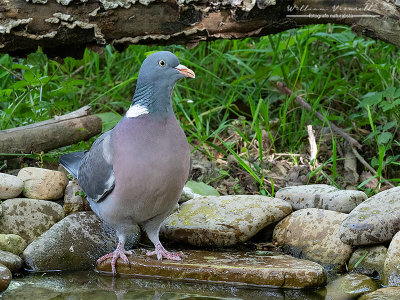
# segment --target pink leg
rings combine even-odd
[[[129,261],[126,255],[130,255],[133,253],[130,251],[125,251],[124,247],[124,243],[120,242],[119,242],[117,247],[115,251],[111,253],[107,254],[103,256],[97,260],[97,264],[98,264],[109,258],[112,258],[111,264],[112,270],[113,275],[116,275],[116,263],[119,257],[120,258],[126,263],[129,264]]]
[[[175,252],[170,252],[165,249],[160,242],[155,245],[155,250],[153,251],[149,251],[145,254],[148,256],[156,255],[158,260],[162,260],[162,258],[164,258],[172,260],[176,260],[178,261],[183,259],[184,255],[182,252],[174,253]]]

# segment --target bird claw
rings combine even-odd
[[[171,252],[167,251],[160,243],[155,246],[155,250],[153,251],[147,251],[146,254],[147,256],[151,256],[156,255],[158,260],[162,260],[163,258],[171,260],[179,261],[183,259],[184,258],[184,254],[181,252]]]
[[[118,258],[120,258],[127,264],[129,264],[129,261],[126,255],[131,255],[134,253],[131,251],[126,251],[121,243],[118,243],[118,245],[115,251],[107,254],[103,256],[97,260],[97,264],[99,264],[109,258],[112,258],[111,262],[111,266],[113,275],[116,275],[116,265]]]

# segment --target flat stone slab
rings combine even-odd
[[[341,190],[333,186],[322,184],[309,185],[293,186],[280,189],[275,196],[278,198],[288,201],[292,206],[294,210],[309,208],[318,208],[327,210],[331,210],[339,212],[348,213],[360,204],[367,199],[367,195],[362,191],[350,190]]]
[[[323,267],[316,263],[306,260],[298,259],[285,255],[260,255],[255,252],[215,252],[195,250],[189,250],[185,251],[186,258],[182,261],[173,261],[167,260],[159,261],[146,255],[144,250],[135,250],[134,254],[129,256],[129,264],[124,263],[120,258],[117,263],[117,273],[122,276],[142,277],[182,281],[199,282],[206,282],[216,284],[227,284],[241,286],[250,286],[298,289],[312,287],[320,287],[325,285],[326,281],[326,273]],[[103,274],[111,275],[111,258],[97,265],[97,271]]]

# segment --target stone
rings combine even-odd
[[[24,181],[23,195],[28,198],[31,198],[45,200],[54,200],[62,198],[64,194],[64,191],[68,183],[68,179],[66,175],[62,172],[39,168],[32,167],[28,167],[20,170],[17,176]]]
[[[274,240],[280,245],[282,245],[285,252],[301,258],[308,259],[322,264],[329,269],[342,269],[345,265],[350,257],[352,250],[351,246],[342,243],[339,238],[339,230],[341,222],[347,217],[347,214],[333,211],[314,208],[297,210],[279,222],[275,228],[273,234]]]
[[[4,251],[0,251],[0,264],[4,265],[6,267],[13,273],[17,272],[21,270],[23,266],[23,261],[19,256],[14,254],[10,252]]]
[[[129,265],[118,259],[117,268],[118,274],[125,276],[142,276],[162,279],[175,280],[182,280],[194,282],[208,282],[227,283],[241,286],[245,285],[281,288],[304,288],[325,286],[326,281],[326,273],[322,266],[316,263],[310,261],[298,259],[285,255],[259,255],[250,252],[246,253],[236,252],[217,252],[193,250],[189,250],[185,251],[185,259],[181,261],[175,261],[167,260],[159,261],[153,258],[147,257],[144,250],[140,251],[137,250],[135,254],[129,256]],[[110,258],[97,265],[97,271],[107,274],[111,273]]]
[[[342,275],[327,284],[324,299],[355,299],[364,294],[377,290],[377,284],[369,277],[365,275],[361,274],[354,273],[350,274]]]
[[[26,247],[27,245],[26,241],[21,237],[19,235],[13,234],[0,234],[0,250],[10,252],[17,255],[21,254]]]
[[[17,234],[23,238],[28,243],[32,242],[35,239],[64,217],[64,212],[62,206],[56,203],[49,201],[24,198],[17,198],[13,199],[9,199],[1,203],[3,211],[3,215],[0,219],[0,232]]]
[[[400,229],[400,187],[395,187],[376,194],[365,201],[354,209],[343,222],[340,229],[340,238],[342,242],[353,246],[360,245],[366,245],[382,243],[390,241],[393,237]]]
[[[400,286],[400,232],[398,232],[393,238],[391,242],[387,251],[386,259],[384,264],[384,268],[382,281],[384,285],[391,286]]]
[[[358,248],[353,252],[349,261],[349,270],[353,272],[364,274],[380,280],[382,278],[384,263],[386,258],[387,250],[385,246],[380,245],[376,246],[366,246]],[[358,263],[357,267],[355,265]]]
[[[67,215],[80,211],[89,211],[91,210],[90,205],[86,198],[83,195],[83,191],[75,180],[69,182],[65,190],[63,208],[66,215]]]
[[[297,210],[307,208],[318,208],[340,212],[347,213],[351,212],[354,208],[368,198],[365,193],[361,191],[349,190],[341,190],[333,186],[322,184],[314,184],[312,185],[307,185],[293,186],[280,189],[276,194],[275,197],[288,201],[292,206],[293,210]]]
[[[16,176],[11,175],[3,173],[0,173],[0,199],[7,199],[14,198],[21,194],[22,190],[23,190],[24,184],[22,180]]]
[[[4,265],[0,264],[0,292],[1,292],[5,291],[8,287],[10,283],[12,278],[12,274],[10,270],[6,267]]]
[[[28,246],[23,253],[23,257],[28,268],[33,271],[38,271],[61,270],[65,271],[70,270],[85,270],[94,267],[96,260],[102,256],[115,250],[118,243],[118,239],[114,230],[101,221],[93,212],[77,212],[66,217],[51,228],[30,244]],[[126,249],[128,249],[138,242],[140,235],[140,228],[137,226],[131,237],[127,240]]]
[[[211,196],[196,198],[188,201],[182,204],[178,211],[169,216],[163,223],[161,227],[161,234],[170,240],[187,243],[192,245],[201,246],[209,245],[218,246],[229,246],[239,243],[245,242],[266,226],[283,218],[291,212],[291,206],[285,201],[280,199],[255,195],[239,195],[235,196],[223,196],[219,197]]]
[[[357,299],[360,300],[396,300],[400,299],[400,287],[385,287],[387,288],[382,288],[370,293],[364,295]]]
[[[192,189],[190,188],[185,186],[183,189],[178,202],[179,203],[185,202],[189,200],[194,198],[201,197],[201,195],[199,194],[194,193]]]

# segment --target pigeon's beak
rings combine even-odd
[[[181,64],[180,64],[174,68],[179,71],[179,73],[185,76],[186,77],[191,78],[195,78],[195,74],[192,70]]]

